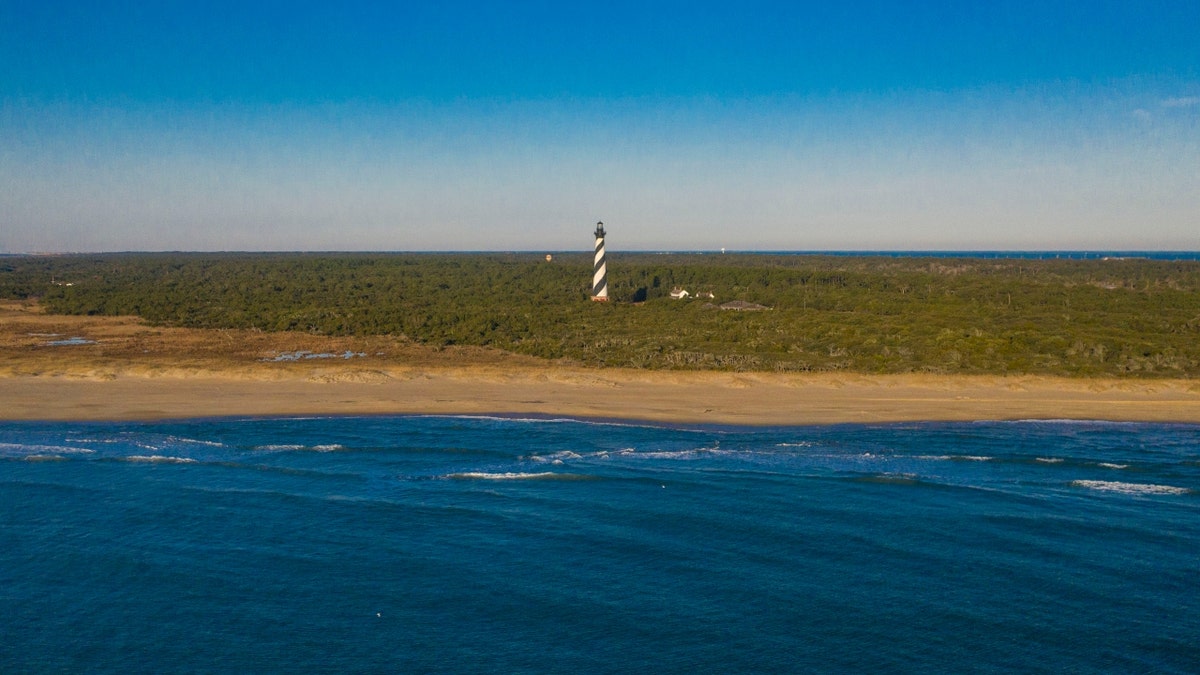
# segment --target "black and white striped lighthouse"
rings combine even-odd
[[[606,263],[604,245],[605,230],[602,222],[598,222],[595,231],[595,250],[592,295],[592,301],[606,302],[608,298],[608,292],[606,274]]]

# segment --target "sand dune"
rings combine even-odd
[[[730,424],[809,424],[922,420],[1040,419],[1090,419],[1200,422],[1200,383],[1191,380],[1075,379],[1028,376],[980,376],[732,373],[591,369],[471,348],[432,350],[389,337],[333,338],[301,334],[268,334],[249,331],[206,331],[150,327],[134,318],[60,317],[41,314],[35,306],[0,305],[0,420],[143,419],[210,416],[417,413],[512,413]],[[83,337],[85,344],[50,345],[62,337]],[[302,352],[296,360],[273,360]]]

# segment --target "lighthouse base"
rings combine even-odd
[[[591,296],[591,300],[595,302],[608,302],[609,298],[606,296]]]

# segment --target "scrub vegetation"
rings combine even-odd
[[[1193,377],[1200,374],[1200,263],[1193,261],[847,257],[810,255],[668,255],[609,252],[610,303],[589,302],[590,254],[556,254],[551,262],[535,254],[119,254],[0,257],[0,298],[38,299],[48,311],[65,314],[136,315],[158,325],[310,332],[331,335],[392,335],[430,346],[474,345],[593,366],[754,371],[830,371]],[[720,308],[732,300],[763,305],[759,312]],[[678,287],[691,295],[680,301],[669,296]]]

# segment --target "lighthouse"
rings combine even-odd
[[[606,274],[606,265],[604,245],[605,230],[602,222],[598,222],[595,231],[595,250],[592,295],[592,301],[606,302],[608,299],[608,292]]]

